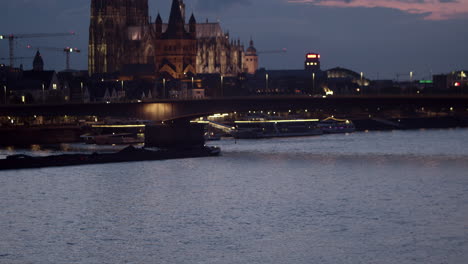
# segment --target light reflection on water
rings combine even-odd
[[[0,172],[0,263],[278,263],[465,263],[468,258],[468,144],[465,140],[468,130],[448,130],[405,131],[360,133],[302,138],[255,140],[225,140],[209,143],[223,147],[223,157],[103,165]]]

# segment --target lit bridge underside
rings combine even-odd
[[[410,114],[420,110],[436,112],[450,112],[464,116],[468,115],[468,96],[420,96],[332,96],[327,98],[307,96],[280,96],[258,97],[237,97],[197,100],[165,100],[143,103],[113,103],[67,104],[45,105],[6,105],[0,106],[0,116],[61,116],[65,115],[72,116],[100,116],[145,119],[143,120],[163,121],[183,119],[189,119],[219,113],[257,111],[264,110],[272,111],[307,110],[311,112],[320,111],[330,114],[338,114],[344,118],[354,118],[369,114],[385,117],[390,117],[396,112]]]

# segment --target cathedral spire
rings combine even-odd
[[[162,25],[162,19],[159,12],[158,11],[157,17],[155,23],[158,23],[156,24],[161,23]]]
[[[196,25],[197,23],[194,15],[192,12],[192,14],[189,21],[189,33],[192,34],[192,37],[196,38]]]
[[[157,17],[155,21],[155,28],[156,32],[158,35],[159,38],[160,34],[162,34],[162,26],[163,22],[159,13],[158,13]]]
[[[173,0],[169,20],[168,27],[163,37],[166,38],[172,39],[176,39],[187,38],[187,33],[185,29],[185,23],[182,12],[181,8],[182,8],[183,3],[181,3],[181,0]]]

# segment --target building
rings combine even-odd
[[[33,70],[23,70],[21,66],[19,69],[9,69],[4,78],[4,93],[6,92],[5,102],[9,103],[18,104],[45,103],[55,103],[68,102],[70,99],[70,92],[68,87],[64,87],[60,81],[56,72],[44,70],[44,62],[41,55],[38,51],[33,61]]]
[[[162,20],[159,13],[156,20],[156,35],[154,39],[155,49],[155,55],[154,53],[156,70],[159,75],[165,78],[182,79],[196,74],[197,41],[196,34],[196,21],[193,14],[190,19],[188,31],[185,27],[185,22],[179,1],[174,0],[172,4],[169,24],[164,32],[162,28]]]
[[[298,95],[303,94],[323,94],[322,85],[324,78],[323,72],[319,71],[312,73],[306,70],[267,70],[262,68],[256,71],[255,75],[248,77],[246,86],[250,94],[261,95],[290,95],[294,94]]]
[[[305,70],[310,71],[320,71],[320,54],[316,53],[310,53],[306,54],[306,59],[304,64],[305,66]]]
[[[258,69],[259,64],[257,52],[256,48],[254,47],[254,43],[252,39],[250,40],[250,44],[246,52],[245,57],[245,72],[252,75],[255,74],[255,73]]]
[[[468,89],[468,80],[467,75],[468,71],[455,71],[448,74],[443,74],[433,75],[433,79],[434,89],[437,91],[460,90],[464,92]]]
[[[159,77],[182,78],[187,74],[208,73],[217,73],[227,76],[234,76],[244,71],[245,67],[244,49],[239,40],[235,41],[231,40],[228,33],[224,33],[219,23],[197,23],[193,13],[188,24],[185,23],[185,5],[182,0],[173,0],[169,22],[164,24],[159,14],[154,22],[149,20],[148,0],[92,0],[89,35],[89,52],[88,65],[90,75],[97,74],[119,72],[127,65],[150,65],[154,70],[155,78]]]
[[[324,91],[329,92],[335,94],[358,94],[369,93],[370,80],[366,78],[363,73],[358,73],[348,69],[339,67],[336,67],[325,71],[326,77],[327,79],[326,84],[324,87]]]

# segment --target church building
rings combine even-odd
[[[229,34],[223,31],[219,22],[211,23],[197,23],[193,13],[186,24],[185,5],[182,0],[172,0],[171,12],[168,23],[164,23],[159,13],[154,23],[149,19],[148,0],[91,0],[91,13],[88,63],[90,75],[94,74],[111,73],[122,71],[128,65],[145,65],[153,67],[155,77],[178,79],[199,74],[219,74],[223,76],[236,76],[242,72],[253,72],[252,66],[247,64],[244,47],[239,40],[231,40]]]

